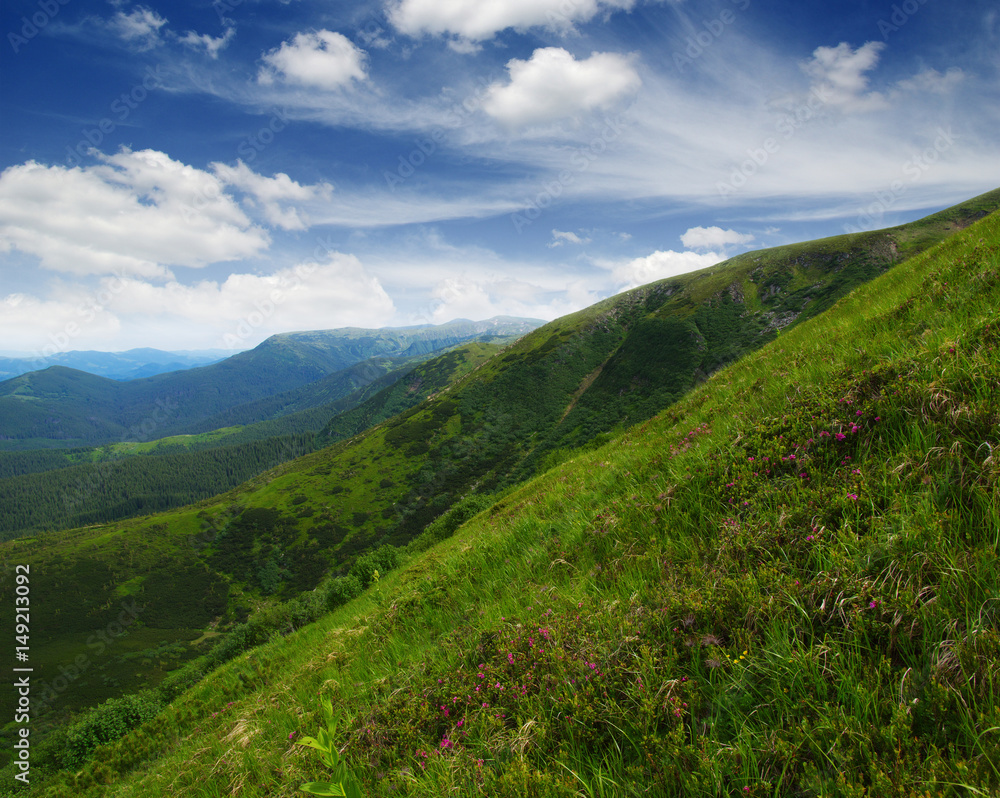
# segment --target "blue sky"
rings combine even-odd
[[[354,326],[404,325],[506,314],[551,319],[645,282],[703,267],[750,249],[906,222],[1000,185],[1000,15],[995,0],[807,3],[770,0],[385,0],[369,3],[251,0],[184,3],[75,0],[6,0],[2,14],[0,140],[0,350],[41,354],[62,349],[247,349],[274,332]]]

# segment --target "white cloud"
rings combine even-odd
[[[77,348],[92,348],[103,347],[109,351],[124,348],[116,344],[116,337],[121,331],[120,321],[111,313],[95,309],[94,305],[82,306],[81,295],[47,299],[19,293],[5,298],[5,306],[0,314],[0,338],[8,349],[45,355]],[[86,340],[86,347],[78,347],[77,342]]]
[[[866,111],[887,108],[886,99],[879,92],[868,92],[869,79],[866,74],[877,65],[881,53],[885,46],[884,42],[871,41],[854,50],[846,41],[834,47],[821,46],[815,49],[810,60],[801,64],[802,68],[812,81],[811,90],[828,105],[842,108],[846,111]]]
[[[0,318],[0,339],[12,348],[41,353],[47,346],[58,351],[92,348],[114,349],[127,340],[129,346],[151,346],[168,349],[216,347],[238,349],[252,347],[271,334],[296,330],[323,329],[346,326],[378,327],[390,323],[396,308],[379,281],[354,255],[331,252],[320,261],[306,262],[263,275],[235,273],[221,281],[205,280],[188,286],[175,281],[160,285],[132,277],[104,277],[95,284],[59,285],[47,299],[21,294],[9,296]]]
[[[227,27],[223,35],[219,37],[212,37],[207,34],[198,34],[193,31],[189,31],[177,39],[183,44],[194,49],[203,48],[210,58],[214,60],[218,59],[219,52],[227,46],[231,42],[235,35],[235,27]]]
[[[340,88],[356,81],[363,81],[367,78],[366,65],[367,54],[356,46],[342,34],[327,30],[322,30],[314,32],[299,33],[289,42],[283,42],[280,47],[263,54],[264,65],[258,75],[258,82],[268,86],[279,76],[287,82],[329,90]]]
[[[121,11],[116,12],[108,22],[108,27],[124,40],[140,50],[146,50],[151,49],[160,43],[160,29],[168,22],[155,11],[143,6],[138,6],[127,14]]]
[[[554,229],[552,231],[553,241],[549,243],[549,247],[556,247],[560,246],[564,243],[568,243],[580,245],[591,242],[591,238],[582,238],[578,235],[570,231],[561,231]]]
[[[698,227],[690,228],[679,237],[686,248],[693,249],[706,249],[723,248],[730,245],[741,245],[748,244],[754,240],[754,236],[750,234],[743,234],[731,229],[725,230],[717,226],[710,227]]]
[[[435,323],[442,323],[458,318],[480,320],[499,315],[509,315],[528,318],[553,319],[595,304],[600,298],[587,279],[575,279],[558,287],[541,285],[536,281],[505,275],[464,273],[446,276],[438,281],[431,292],[431,299],[434,304],[430,316],[420,320]]]
[[[614,53],[593,53],[588,59],[578,61],[563,48],[548,47],[535,50],[529,60],[512,59],[506,64],[511,79],[505,86],[497,83],[490,86],[482,105],[485,112],[502,123],[513,127],[550,122],[598,110],[606,110],[638,90],[642,81],[627,57]]]
[[[303,231],[311,222],[310,209],[324,211],[333,192],[330,184],[302,185],[281,172],[269,177],[255,173],[240,160],[233,166],[213,162],[208,172],[180,163],[161,152],[149,150],[135,152],[125,149],[111,156],[92,151],[99,164],[74,168],[29,163],[8,168],[0,176],[0,250],[16,249],[39,258],[44,268],[81,275],[121,273],[146,277],[170,278],[169,266],[197,267],[259,255],[271,244],[267,230],[252,220],[255,215],[274,228]],[[230,189],[243,194],[242,208]]]
[[[900,81],[895,85],[898,89],[906,92],[923,93],[927,92],[939,94],[947,93],[956,87],[965,77],[963,70],[957,67],[951,67],[943,74],[934,69],[925,69],[911,78]]]
[[[456,38],[448,40],[448,47],[455,52],[464,55],[470,55],[478,53],[482,50],[482,44],[476,41],[462,38]]]
[[[479,319],[488,318],[497,314],[497,309],[484,284],[480,281],[464,277],[450,277],[444,279],[434,287],[431,297],[439,302],[433,313],[434,323],[444,323],[456,318]]]
[[[100,163],[86,167],[46,166],[32,161],[6,169],[0,176],[0,240],[7,246],[38,257],[44,268],[78,275],[121,273],[151,277],[169,277],[167,266],[197,267],[256,255],[269,246],[269,235],[243,212],[216,176],[174,160],[155,150],[132,151],[124,148],[112,156],[94,152]]]
[[[316,185],[301,185],[286,174],[278,172],[273,178],[257,174],[239,159],[234,167],[217,162],[210,165],[215,175],[226,184],[239,189],[249,195],[251,204],[259,204],[266,220],[272,225],[288,230],[302,230],[308,227],[297,208],[285,206],[286,202],[308,203],[329,199],[333,187],[327,183]]]
[[[634,4],[634,0],[488,0],[400,0],[389,7],[389,20],[402,32],[414,36],[422,34],[443,35],[450,34],[472,42],[490,39],[497,33],[508,28],[523,30],[531,27],[540,26],[563,31],[571,29],[574,23],[588,21],[602,11],[629,10]]]
[[[711,266],[724,260],[723,256],[713,252],[701,254],[687,251],[682,252],[658,250],[647,256],[636,258],[624,263],[616,265],[612,272],[612,276],[620,286],[619,290],[628,290],[655,281],[687,273]]]
[[[234,273],[221,282],[204,281],[190,287],[174,283],[159,287],[142,281],[127,281],[114,307],[133,316],[140,313],[148,317],[161,317],[164,323],[189,323],[201,329],[204,337],[213,336],[213,344],[229,348],[244,348],[276,332],[352,326],[377,327],[388,323],[395,312],[394,304],[376,277],[353,255],[331,252],[324,262],[299,264],[265,275]]]

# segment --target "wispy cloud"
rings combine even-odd
[[[547,245],[551,248],[559,247],[566,243],[577,245],[581,245],[590,243],[591,239],[582,237],[571,231],[561,231],[554,229],[552,231],[552,241]]]
[[[849,112],[884,110],[888,108],[887,100],[878,92],[869,91],[869,73],[877,66],[880,54],[885,48],[884,42],[870,41],[855,49],[844,41],[834,47],[822,46],[815,49],[812,58],[802,64],[803,71],[811,78],[810,91],[820,97],[827,106],[840,108]]]
[[[180,43],[195,50],[203,50],[212,60],[217,60],[221,51],[235,38],[236,29],[231,26],[226,28],[222,36],[214,37],[207,34],[199,34],[193,31],[189,31],[177,38]]]
[[[161,29],[167,24],[167,20],[155,11],[145,6],[138,6],[129,12],[118,11],[110,19],[107,24],[109,29],[130,45],[139,50],[146,50],[154,48],[161,43]]]

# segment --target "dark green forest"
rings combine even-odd
[[[149,514],[198,501],[224,492],[268,469],[314,450],[314,435],[280,437],[212,450],[152,456],[126,457],[95,464],[80,465],[0,479],[0,505],[5,509],[0,518],[0,539],[7,540],[26,530],[42,531],[104,523],[141,514]]]

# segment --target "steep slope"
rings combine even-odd
[[[995,215],[884,275],[744,360],[710,377],[675,405],[596,451],[568,453],[566,463],[507,494],[440,544],[369,583],[367,592],[311,626],[252,650],[182,693],[182,682],[165,685],[131,724],[146,723],[81,767],[68,737],[48,750],[49,763],[72,762],[72,769],[48,777],[49,796],[296,795],[299,783],[331,776],[298,740],[321,724],[319,698],[332,700],[340,720],[335,741],[367,795],[616,795],[988,795],[1000,790],[998,572],[1000,405],[1000,216]],[[295,508],[296,491],[319,489],[313,471],[337,464],[357,471],[341,488],[352,491],[393,448],[369,444],[375,434],[332,448],[347,461],[316,454],[239,499],[256,503],[255,523],[280,527],[261,510]],[[411,423],[431,423],[448,394],[410,416]],[[149,525],[135,525],[127,538],[137,546],[154,540]],[[191,525],[178,515],[161,536],[190,536]],[[434,444],[435,426],[405,445]],[[30,547],[20,542],[7,551],[14,558],[30,557]],[[404,425],[379,427],[383,437]],[[248,518],[238,530],[253,537]]]
[[[539,325],[540,321],[499,317],[481,322],[458,320],[446,324],[372,330],[354,328],[275,335],[252,350],[238,354],[213,365],[121,383],[57,366],[0,383],[0,444],[6,449],[93,445],[119,440],[143,440],[186,432],[192,426],[235,407],[299,388],[373,357],[405,357],[421,355],[469,341],[519,335]],[[361,386],[356,378],[341,385],[342,395]],[[331,401],[338,397],[328,394],[314,401]],[[268,416],[247,419],[258,422]]]
[[[433,521],[456,507],[470,507],[567,457],[575,444],[597,445],[618,426],[643,420],[677,399],[720,364],[775,338],[774,323],[793,323],[782,313],[796,313],[799,321],[831,295],[839,295],[892,263],[890,242],[908,231],[904,228],[804,244],[747,257],[700,272],[644,286],[539,328],[443,391],[375,427],[253,479],[241,487],[200,505],[150,518],[7,544],[40,573],[33,585],[45,631],[35,654],[52,665],[86,653],[83,632],[113,621],[123,595],[163,609],[143,621],[145,632],[179,648],[174,652],[182,659],[198,655],[199,647],[187,645],[210,620],[223,630],[244,619],[251,608],[311,591],[330,573],[345,574],[380,544],[400,546],[421,537]],[[80,706],[162,678],[164,670],[138,671],[117,660],[85,677],[60,703]],[[101,483],[82,483],[60,493],[75,502],[104,495]],[[781,279],[791,277],[755,308],[747,298],[753,285]],[[1000,199],[997,193],[964,205],[969,215]],[[789,311],[779,305],[802,285],[810,289]],[[336,431],[343,435],[366,425],[363,417]],[[742,290],[743,304],[732,299],[733,285]]]

